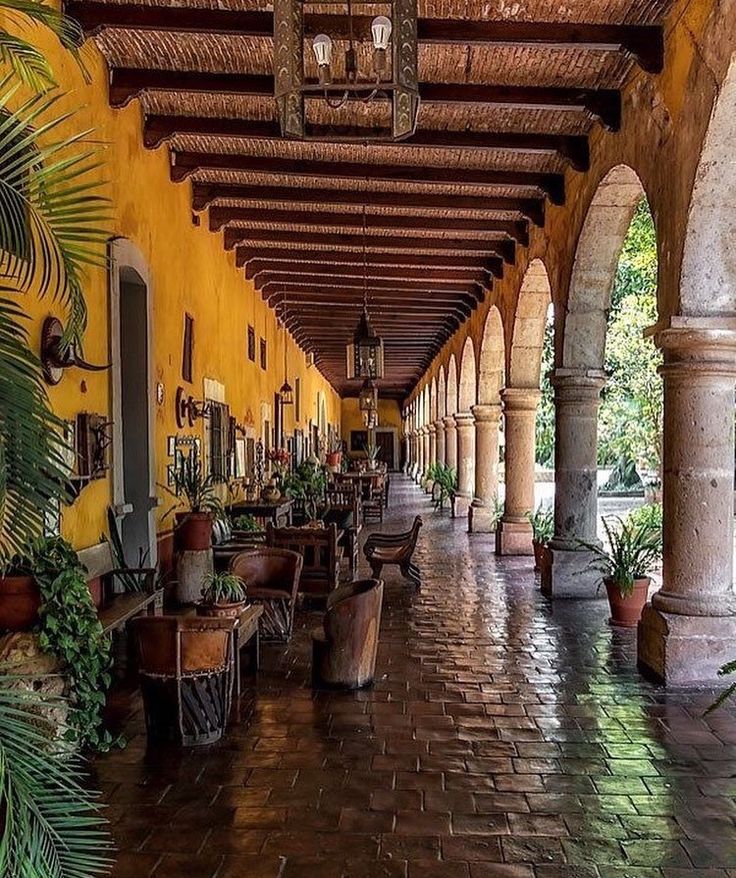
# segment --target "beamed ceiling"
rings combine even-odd
[[[320,100],[308,101],[307,119],[325,142],[293,142],[280,137],[273,91],[271,7],[253,0],[177,0],[176,5],[72,0],[65,7],[95,39],[110,67],[109,100],[115,108],[139,98],[144,111],[143,143],[151,149],[169,143],[172,181],[191,186],[193,211],[203,214],[264,298],[340,393],[355,393],[358,386],[345,380],[345,350],[361,310],[364,286],[363,217],[365,212],[367,279],[372,323],[385,339],[386,376],[380,394],[401,398],[409,392],[441,347],[492,291],[493,285],[528,243],[530,225],[544,225],[546,203],[565,204],[565,172],[585,173],[589,166],[588,136],[595,124],[615,132],[622,126],[620,90],[635,64],[651,75],[661,71],[663,60],[663,20],[668,0],[598,0],[562,5],[556,0],[541,0],[509,9],[483,0],[419,0],[419,69],[421,104],[416,135],[400,144],[347,143],[385,121],[385,107],[352,103],[333,111]],[[345,32],[345,17],[323,13],[306,15],[306,34]]]

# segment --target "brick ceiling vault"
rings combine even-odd
[[[363,213],[366,217],[368,282],[371,319],[386,343],[386,375],[381,387],[382,396],[404,398],[448,339],[483,302],[528,241],[530,226],[544,226],[546,202],[565,204],[565,173],[585,173],[589,166],[588,137],[594,124],[616,132],[621,126],[621,90],[634,64],[655,75],[663,64],[663,22],[669,0],[594,0],[562,7],[554,0],[539,0],[519,8],[514,19],[492,19],[495,7],[479,0],[419,0],[419,76],[422,101],[416,134],[402,143],[293,142],[280,138],[272,80],[272,10],[256,0],[176,0],[178,5],[70,0],[65,7],[95,40],[110,66],[110,105],[120,108],[136,97],[144,110],[143,143],[150,149],[169,143],[172,181],[191,183],[193,210],[208,213],[206,221],[278,316],[341,394],[357,392],[345,378],[345,346],[352,336],[362,303],[364,282]],[[310,122],[327,137],[344,128],[369,130],[376,125],[376,107],[351,102],[337,112],[314,100],[309,105]],[[307,18],[307,31],[319,25]]]

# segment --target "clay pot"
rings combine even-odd
[[[611,613],[610,624],[619,627],[633,628],[637,626],[644,606],[647,600],[650,577],[634,580],[634,588],[633,593],[627,596],[622,596],[619,586],[609,578],[604,580],[608,597]]]
[[[338,468],[341,466],[342,456],[342,452],[331,452],[326,455],[326,466],[333,468]]]
[[[20,631],[32,628],[38,619],[38,612],[41,601],[39,588],[34,578],[29,575],[9,575],[0,578],[0,630]]]
[[[197,604],[196,609],[197,615],[202,616],[224,618],[239,618],[246,604],[246,601],[231,603],[222,603],[214,604],[201,602]]]
[[[183,551],[206,550],[212,547],[212,525],[213,519],[211,513],[195,512],[176,514],[177,526],[176,533],[178,548]]]
[[[268,484],[263,489],[261,493],[262,500],[268,503],[274,503],[281,499],[281,491],[276,485]]]

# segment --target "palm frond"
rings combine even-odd
[[[74,20],[65,15],[56,7],[50,3],[45,3],[40,0],[2,0],[2,9],[7,18],[19,29],[27,26],[28,22],[38,26],[46,28],[54,33],[65,48],[74,53],[81,47],[84,41],[84,32],[80,25]]]
[[[81,763],[76,759],[59,753],[49,712],[60,706],[60,699],[18,687],[18,679],[11,676],[0,677],[0,795],[4,819],[0,823],[0,874],[9,878],[86,878],[110,873],[112,844],[95,795],[85,786]]]
[[[48,61],[36,47],[25,40],[0,29],[0,65],[6,65],[10,67],[19,80],[37,92],[42,92],[55,85],[54,73]]]

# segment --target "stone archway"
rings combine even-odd
[[[496,525],[494,511],[498,490],[499,440],[501,390],[503,386],[505,359],[504,330],[499,310],[494,306],[490,309],[485,322],[479,357],[478,403],[472,406],[475,434],[475,485],[473,501],[469,513],[469,532],[492,532]]]
[[[468,336],[463,347],[458,388],[458,412],[462,413],[470,411],[477,401],[477,375],[475,349],[472,338]]]
[[[542,355],[547,317],[551,300],[551,289],[547,271],[542,259],[535,259],[529,265],[523,279],[516,311],[510,356],[508,387],[539,389]]]
[[[577,245],[563,323],[557,325],[556,332],[563,331],[561,347],[557,338],[557,366],[552,381],[555,391],[555,536],[551,543],[553,563],[550,587],[553,596],[595,597],[598,576],[590,566],[590,553],[581,549],[581,543],[597,541],[597,468],[598,414],[601,392],[605,384],[604,359],[612,291],[621,250],[637,206],[646,193],[639,177],[630,166],[620,165],[611,169],[598,186],[588,210]]]
[[[454,415],[458,410],[458,395],[457,372],[457,365],[455,355],[452,354],[448,363],[446,391],[446,414],[449,416]]]
[[[439,370],[438,386],[437,391],[437,414],[439,420],[447,415],[447,395],[446,386],[445,367],[441,366]]]
[[[475,438],[474,419],[472,411],[477,402],[477,375],[475,351],[472,338],[468,336],[463,347],[458,388],[458,410],[455,416],[455,422],[457,434],[457,483],[456,512],[467,515],[475,488]]]

